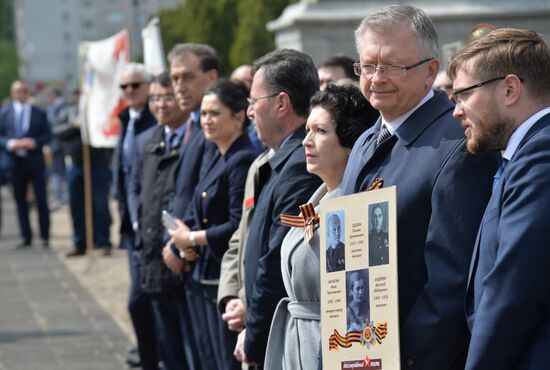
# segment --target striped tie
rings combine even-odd
[[[381,145],[384,142],[389,139],[392,135],[389,130],[385,124],[383,124],[380,131],[377,141],[377,146]]]

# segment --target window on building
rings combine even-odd
[[[118,11],[110,11],[106,13],[106,18],[109,23],[122,23],[124,19],[122,12]]]

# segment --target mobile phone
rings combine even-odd
[[[174,218],[168,211],[164,210],[162,212],[162,223],[165,228],[168,229],[174,230],[178,228],[178,226]]]

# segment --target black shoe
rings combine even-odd
[[[49,249],[50,248],[49,241],[47,239],[43,239],[42,243],[42,247],[45,249]]]
[[[31,246],[31,242],[29,241],[24,241],[22,242],[18,244],[17,244],[15,249],[19,249],[30,248]]]

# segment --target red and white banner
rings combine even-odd
[[[81,67],[81,87],[80,116],[82,137],[83,141],[93,147],[111,148],[116,146],[120,132],[120,122],[117,115],[125,106],[118,83],[122,69],[129,59],[129,38],[127,30],[122,31],[106,39],[92,42],[81,42],[79,46],[79,52]]]
[[[159,27],[159,18],[155,16],[142,30],[143,50],[144,64],[148,71],[154,75],[156,75],[166,70],[166,66],[163,48],[161,33]]]

